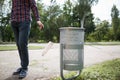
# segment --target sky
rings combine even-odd
[[[99,20],[103,20],[101,21],[106,20],[111,21],[111,10],[113,6],[114,3],[119,11],[120,13],[120,7],[119,3],[120,5],[120,0],[99,0],[98,4],[97,5],[92,7],[92,12],[97,19],[97,17],[101,19]]]
[[[99,18],[101,21],[106,20],[108,20],[110,23],[111,19],[111,10],[113,6],[114,3],[119,11],[120,13],[120,7],[119,3],[120,5],[120,0],[99,0],[98,4],[94,6],[92,6],[92,13],[93,13],[95,18]],[[61,4],[64,3],[65,0],[56,0],[57,2]],[[48,1],[49,1],[51,0],[47,0],[47,3],[45,0],[42,1],[45,3],[47,4],[45,5],[49,5]]]

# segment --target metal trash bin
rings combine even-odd
[[[63,27],[61,28],[60,29],[60,70],[61,78],[64,80],[70,80],[74,78],[75,78],[80,75],[82,69],[83,69],[84,53],[83,54],[84,48],[84,30],[83,28],[73,27]],[[71,78],[66,79],[64,76],[64,70],[71,71],[77,71],[78,74],[77,74]]]

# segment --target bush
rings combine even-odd
[[[75,80],[80,80],[81,77],[82,79],[83,80],[120,80],[120,59],[116,59],[114,60],[105,62],[89,67],[84,69],[82,73],[81,72],[81,76],[80,76]]]

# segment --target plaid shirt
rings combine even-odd
[[[41,20],[40,19],[40,18],[36,4],[35,0],[12,0],[12,8],[11,17],[11,21],[17,21],[15,22],[26,21],[31,21],[31,13],[30,15],[31,9],[33,13],[36,20],[37,21]]]

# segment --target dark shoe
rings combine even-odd
[[[25,69],[22,69],[20,73],[19,74],[19,79],[22,79],[26,77],[27,75],[27,71],[29,70]]]
[[[15,73],[14,71],[13,74],[13,75],[17,75],[21,72],[22,68],[18,68]]]

